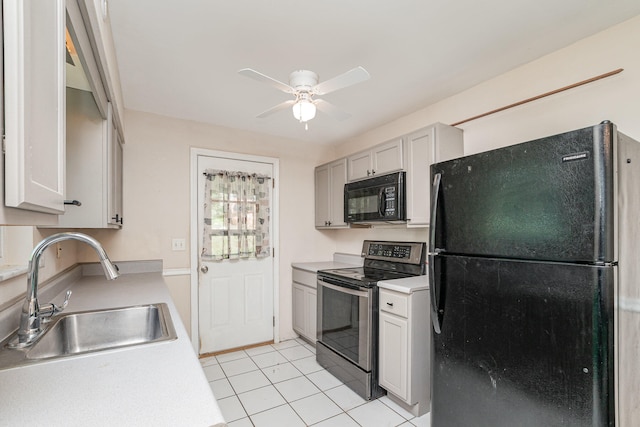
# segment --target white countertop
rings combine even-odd
[[[378,287],[407,294],[418,291],[429,289],[428,275],[422,275],[420,276],[415,276],[406,278],[380,281],[377,283]]]
[[[320,270],[357,267],[357,265],[337,262],[331,261],[323,261],[321,262],[312,262],[292,263],[292,268],[295,268],[315,273]]]
[[[348,268],[359,267],[363,265],[364,260],[361,256],[353,254],[341,253],[337,252],[333,254],[333,261],[305,262],[295,262],[291,264],[293,268],[304,270],[312,273],[316,273],[320,270],[344,268]]]
[[[176,340],[112,350],[62,359],[0,371],[0,425],[87,426],[116,425],[139,426],[225,426],[224,420],[160,272],[152,273],[124,274],[114,281],[106,281],[103,276],[84,276],[70,286],[73,292],[66,312],[167,302],[178,337]]]

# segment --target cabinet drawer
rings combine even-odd
[[[409,295],[402,294],[384,289],[380,289],[379,298],[380,310],[400,316],[404,317],[408,317],[408,303]]]
[[[304,270],[293,268],[292,271],[292,278],[294,282],[302,284],[313,288],[317,288],[317,277],[316,273],[311,272]]]

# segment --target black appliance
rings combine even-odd
[[[386,393],[378,384],[378,281],[409,277],[425,274],[426,243],[407,242],[370,241],[364,240],[363,247],[364,267],[358,267],[317,271],[317,329],[316,358],[318,363],[365,399],[374,399]]]
[[[406,221],[406,184],[405,171],[377,176],[358,181],[345,184],[344,189],[344,222],[350,223],[384,221],[389,222]]]
[[[618,132],[614,124],[605,121],[598,125],[432,165],[431,229],[429,239],[429,268],[432,310],[432,400],[431,423],[433,427],[470,426],[591,426],[640,425],[637,402],[621,391],[620,396],[629,402],[627,409],[619,408],[618,390],[639,390],[637,359],[618,364],[625,347],[638,354],[638,333],[618,337],[618,322],[625,313],[617,304],[638,293],[638,206],[640,202],[640,144]],[[626,417],[635,412],[633,421],[616,424],[616,417]]]

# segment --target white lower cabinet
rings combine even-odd
[[[429,290],[425,285],[418,288],[402,288],[401,291],[381,288],[379,294],[379,383],[388,393],[389,398],[418,417],[430,411],[430,345]],[[379,287],[386,286],[381,281]]]
[[[408,400],[408,389],[407,385],[408,367],[408,319],[388,314],[382,311],[379,318],[380,338],[380,342],[385,344],[380,346],[379,358],[380,360],[380,372],[379,382],[387,391],[393,393],[397,396],[406,401]]]
[[[317,309],[316,274],[305,270],[300,269],[293,267],[293,274],[292,295],[293,315],[293,329],[303,338],[312,343],[316,342]]]

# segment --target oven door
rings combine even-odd
[[[343,285],[339,280],[325,277],[319,277],[317,282],[318,314],[317,326],[318,330],[318,341],[366,371],[371,371],[372,365],[372,332],[374,301],[372,288],[361,288],[357,289]]]

